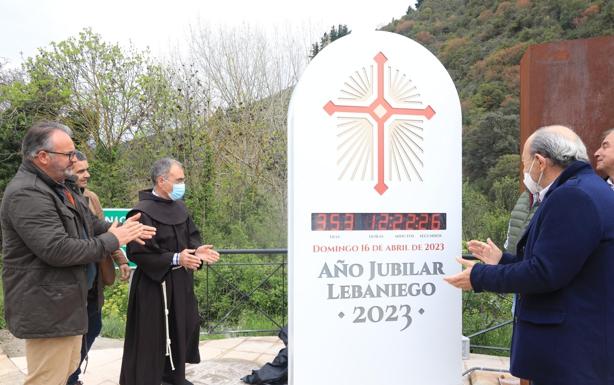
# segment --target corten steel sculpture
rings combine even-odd
[[[614,35],[588,39],[564,41],[530,46],[522,57],[520,64],[520,110],[521,120],[520,149],[528,137],[539,127],[554,124],[563,124],[573,128],[583,140],[591,157],[600,145],[602,132],[606,129],[614,127]]]

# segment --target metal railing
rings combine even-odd
[[[200,334],[217,335],[225,335],[259,333],[277,333],[287,322],[287,249],[235,249],[231,250],[217,250],[222,255],[226,257],[214,265],[207,266],[205,273],[206,286],[204,314],[210,313],[214,299],[211,298],[210,278],[214,277],[223,284],[236,299],[235,303],[231,304],[230,308],[219,318],[211,321],[206,317]],[[282,298],[284,311],[280,314],[276,315],[269,312],[253,300],[253,295],[264,288],[276,274],[280,274],[282,281]],[[225,325],[235,311],[242,309],[248,306],[258,314],[270,321],[275,329],[228,329]],[[223,268],[230,267],[241,269],[255,267],[257,266],[269,266],[272,270],[262,277],[256,285],[246,290],[241,288],[222,273]],[[232,261],[232,256],[258,255],[260,260],[256,262]]]
[[[221,255],[226,256],[221,261],[213,265],[207,266],[205,273],[206,286],[204,314],[211,314],[211,307],[215,299],[211,296],[210,278],[215,277],[229,289],[231,293],[235,295],[237,300],[218,319],[212,320],[205,319],[201,334],[216,335],[225,335],[259,333],[276,333],[287,323],[287,249],[279,248],[275,249],[246,249],[218,250]],[[280,274],[282,279],[283,305],[285,311],[280,314],[270,314],[253,300],[253,295],[264,288],[276,274]],[[235,311],[241,311],[245,306],[249,306],[259,314],[268,320],[275,327],[271,329],[228,329],[225,325]],[[221,271],[226,267],[239,268],[237,269],[257,267],[255,266],[268,266],[272,269],[264,276],[260,278],[257,284],[247,290],[243,290],[236,284],[226,277]],[[511,319],[478,331],[467,336],[470,340],[474,337],[480,336],[510,325],[513,321]],[[470,348],[509,352],[509,347],[478,345],[470,344]],[[232,256],[244,256],[248,255],[259,256],[258,262],[233,261]],[[462,254],[463,259],[476,260],[469,254]]]
[[[477,337],[502,328],[513,323],[513,319],[510,319],[497,324],[478,331],[466,336],[471,341],[473,337]],[[493,346],[485,345],[478,345],[470,343],[470,349],[478,349],[499,351],[506,352],[510,353],[510,348],[508,347]],[[473,260],[477,260],[477,258],[470,254],[462,254],[462,259]],[[503,295],[497,294],[500,298],[505,299]]]
[[[513,323],[513,319],[508,320],[485,329],[478,331],[467,336],[470,340],[474,337],[485,334],[504,327]],[[470,348],[478,349],[493,350],[508,352],[510,351],[510,347],[502,347],[496,346],[480,345],[470,344]]]

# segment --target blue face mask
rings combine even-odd
[[[185,192],[185,183],[175,183],[177,184],[173,184],[173,188],[170,194],[169,193],[170,197],[173,201],[181,199],[184,196]]]

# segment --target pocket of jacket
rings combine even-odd
[[[67,210],[68,211],[62,211],[60,216],[64,227],[68,235],[75,238],[80,238],[80,231],[78,230],[76,218],[74,214]]]
[[[566,312],[562,310],[548,309],[538,309],[523,307],[517,310],[517,316],[519,320],[539,325],[555,325],[560,324],[564,322],[566,317]]]
[[[80,289],[78,283],[72,283],[68,284],[54,284],[34,286],[23,295],[23,313],[21,319],[24,330],[30,333],[40,333],[49,334],[62,333],[82,328],[86,325],[81,325],[85,319],[82,313],[85,309],[80,293]]]

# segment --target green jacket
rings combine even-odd
[[[534,202],[530,194],[525,190],[518,199],[511,213],[506,240],[504,245],[505,251],[516,255],[516,247],[538,206],[538,202]]]
[[[111,225],[93,216],[80,194],[73,194],[77,207],[65,203],[62,187],[29,161],[24,161],[5,191],[0,209],[0,218],[2,230],[3,266],[2,274],[4,295],[5,318],[10,332],[18,338],[42,338],[81,335],[87,333],[87,281],[85,264],[99,261],[119,248],[119,242],[113,234],[106,232]]]

